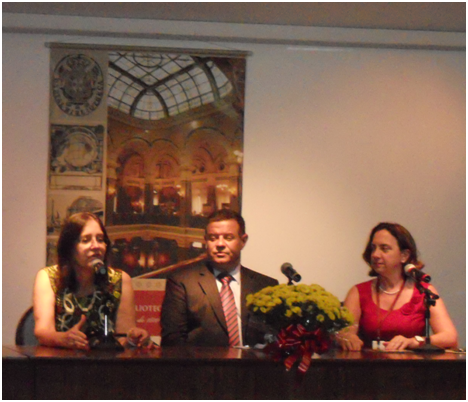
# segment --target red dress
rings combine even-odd
[[[416,335],[425,336],[425,315],[424,296],[414,287],[413,294],[411,300],[400,308],[391,312],[387,315],[388,311],[380,308],[380,320],[383,320],[381,327],[380,339],[384,341],[388,341],[398,335],[402,335],[410,339]],[[364,342],[365,347],[372,347],[372,341],[378,339],[378,323],[377,306],[372,297],[372,286],[373,280],[357,285],[360,299],[361,315],[359,323],[359,336]]]

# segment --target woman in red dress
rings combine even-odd
[[[354,315],[355,323],[352,327],[342,331],[337,337],[338,344],[345,350],[359,350],[363,347],[372,347],[373,343],[381,349],[392,351],[417,348],[424,342],[425,328],[425,310],[424,297],[415,286],[415,281],[405,275],[404,268],[405,264],[414,264],[418,270],[425,266],[418,259],[418,253],[414,239],[403,226],[393,223],[381,223],[372,230],[363,257],[371,269],[369,275],[377,278],[352,287],[343,303]],[[430,307],[430,324],[433,333],[430,337],[431,344],[443,348],[457,348],[457,332],[452,322],[442,299],[438,298],[434,307]],[[437,290],[431,285],[423,285],[437,295]]]

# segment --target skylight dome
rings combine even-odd
[[[220,100],[231,92],[233,88],[229,80],[217,66],[211,58],[180,54],[143,53],[131,52],[110,52],[109,57],[108,105],[136,118],[144,120],[158,120],[174,116],[192,109]]]

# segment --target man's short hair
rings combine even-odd
[[[239,227],[239,233],[241,236],[246,233],[245,222],[241,215],[233,210],[225,209],[220,209],[211,214],[208,218],[207,225],[205,229],[206,234],[206,229],[210,223],[215,222],[230,220],[234,220],[238,223]]]

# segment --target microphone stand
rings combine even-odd
[[[415,285],[421,294],[424,293],[424,302],[426,310],[425,313],[425,344],[414,349],[413,350],[414,352],[419,353],[428,354],[445,353],[445,349],[436,346],[431,344],[430,339],[430,307],[435,306],[437,298],[439,300],[439,296],[435,294],[430,290],[422,286],[420,282],[416,280]]]
[[[103,293],[104,303],[102,307],[102,311],[104,315],[104,326],[103,330],[99,331],[95,338],[91,344],[91,348],[97,350],[107,350],[124,351],[124,348],[116,338],[113,333],[109,331],[109,321],[110,311],[109,306],[110,300],[110,295],[105,285],[108,280],[107,277],[107,269],[102,277],[99,278],[100,281],[104,282],[104,284],[100,286]]]
[[[108,331],[108,319],[110,312],[106,305],[104,308],[104,331],[98,335],[96,344],[91,348],[98,350],[110,350],[123,351],[124,347],[120,343],[115,337],[113,333]]]

